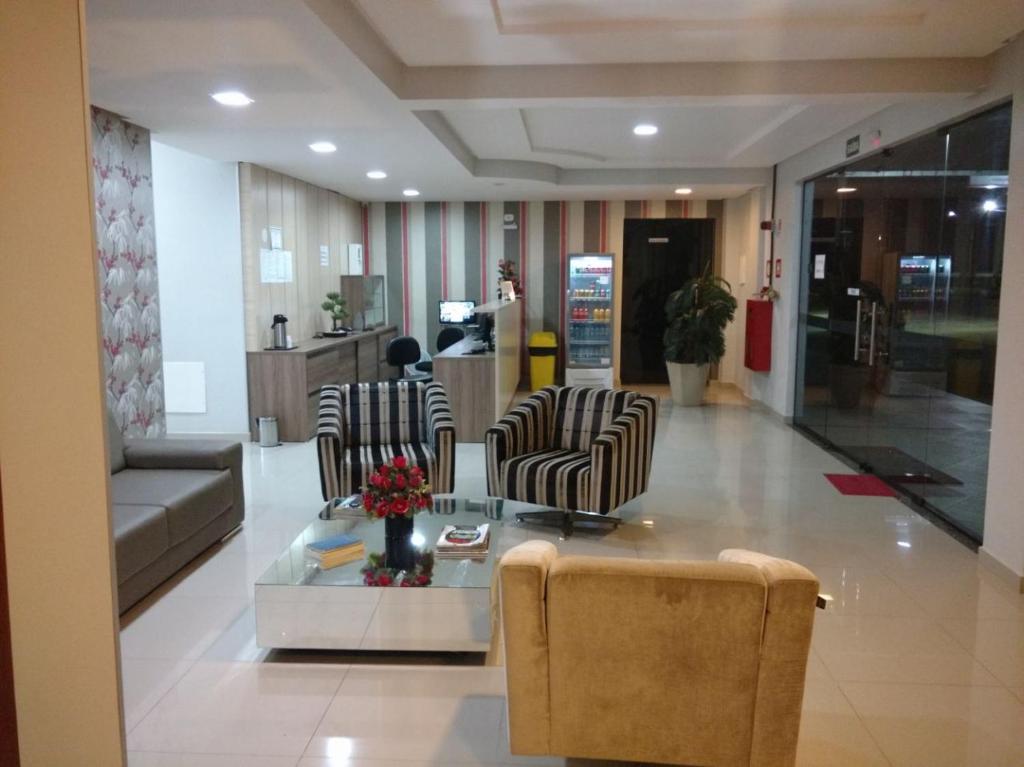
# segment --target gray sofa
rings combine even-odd
[[[242,447],[240,443],[157,439],[122,439],[120,431],[111,418],[109,425],[112,509],[120,612],[124,612],[195,557],[241,524],[244,518],[244,501],[242,471]]]

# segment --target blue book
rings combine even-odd
[[[340,534],[323,540],[307,544],[306,548],[314,553],[321,554],[362,544],[361,540],[351,535],[345,534]]]

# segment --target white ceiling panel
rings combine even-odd
[[[399,57],[409,66],[606,63],[974,56],[985,56],[1024,27],[1024,2],[1016,0],[814,0],[527,0],[357,0],[359,7]]]
[[[809,104],[793,103],[762,105],[712,104],[658,107],[632,105],[619,107],[531,107],[520,109],[445,110],[444,118],[477,157],[548,162],[572,169],[706,167],[753,167],[770,165],[884,108],[884,103],[869,101],[855,104]],[[640,122],[657,124],[659,133],[651,137],[636,137],[631,128]]]

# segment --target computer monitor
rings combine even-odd
[[[439,302],[439,322],[442,324],[457,324],[466,325],[475,323],[475,315],[474,311],[476,304],[474,300],[458,301],[447,301],[443,300]]]

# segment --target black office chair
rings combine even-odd
[[[388,379],[393,382],[417,382],[428,383],[432,381],[432,376],[428,373],[419,373],[412,375],[406,375],[406,366],[419,362],[421,355],[420,347],[415,338],[407,336],[400,336],[391,340],[388,344],[386,352],[386,362],[391,366],[399,367],[401,375]]]
[[[446,327],[439,332],[437,339],[437,351],[441,352],[466,337],[463,329],[455,327]],[[414,366],[417,371],[432,375],[433,369],[433,363],[431,359],[417,362]]]
[[[438,352],[443,351],[458,342],[464,339],[465,335],[465,331],[461,328],[457,327],[446,327],[439,332],[437,339],[437,346]]]

